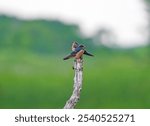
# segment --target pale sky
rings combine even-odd
[[[99,29],[104,27],[113,31],[117,38],[117,39],[116,43],[124,47],[130,47],[132,46],[143,45],[145,40],[146,40],[146,34],[145,29],[148,23],[146,19],[147,17],[146,18],[145,6],[142,0],[0,0],[0,13],[3,14],[7,14],[27,19],[36,18],[53,19],[57,19],[63,21],[67,23],[74,23],[79,25],[82,33],[87,36],[91,36],[95,34]]]

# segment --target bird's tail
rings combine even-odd
[[[72,55],[69,55],[64,58],[62,59],[65,60],[66,60],[72,57]]]
[[[90,56],[94,56],[94,55],[89,53],[86,51],[85,50],[84,54]]]

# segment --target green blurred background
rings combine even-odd
[[[70,48],[71,44],[74,40],[86,45],[87,50],[96,56],[93,58],[85,56],[84,59],[83,87],[80,100],[76,107],[77,108],[150,108],[150,44],[141,47],[124,49],[116,46],[111,48],[106,47],[103,44],[95,45],[96,36],[87,38],[83,37],[79,32],[79,27],[75,25],[64,24],[64,23],[54,20],[49,21],[40,19],[38,20],[23,20],[8,16],[2,15],[0,17],[0,108],[62,108],[72,93],[73,87],[73,83],[74,71],[72,70],[73,60],[63,61],[63,57],[71,51]],[[146,6],[149,8],[149,0]],[[150,11],[147,8],[148,15]],[[99,35],[105,33],[101,32]],[[149,38],[148,42],[150,42]]]

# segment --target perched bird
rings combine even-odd
[[[82,55],[84,54],[89,56],[93,56],[93,55],[89,53],[85,50],[85,46],[84,45],[80,45],[76,42],[73,42],[72,45],[72,51],[69,55],[62,59],[66,60],[74,57],[76,59],[82,59]]]

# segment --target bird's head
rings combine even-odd
[[[74,49],[76,48],[80,45],[75,41],[72,43],[72,51],[76,50]]]
[[[83,49],[85,49],[85,46],[81,44],[81,45],[78,46],[81,47]]]

